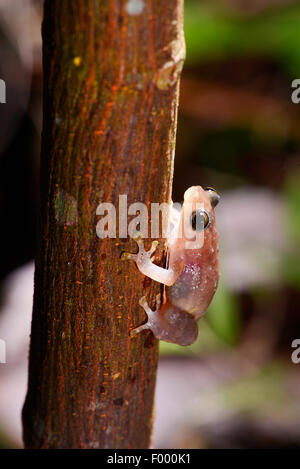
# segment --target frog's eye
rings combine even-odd
[[[220,196],[213,187],[207,187],[206,186],[205,191],[207,191],[210,198],[212,207],[216,207],[219,202],[220,198]]]
[[[207,212],[203,210],[197,210],[199,211],[194,211],[191,215],[191,223],[192,229],[197,231],[201,231],[205,229],[209,226],[210,220],[209,216]]]

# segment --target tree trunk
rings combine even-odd
[[[99,239],[96,234],[97,221],[96,208],[100,202],[112,202],[117,208],[120,193],[128,195],[128,205],[136,201],[145,202],[170,202],[175,140],[179,79],[184,57],[184,41],[182,27],[182,0],[79,0],[75,1],[46,0],[44,8],[43,37],[44,95],[41,165],[41,206],[39,240],[36,259],[34,303],[31,340],[28,391],[23,411],[24,442],[27,448],[147,448],[150,443],[153,401],[158,353],[158,343],[149,331],[130,339],[129,330],[145,321],[145,314],[137,301],[145,294],[151,306],[161,286],[144,277],[132,262],[121,262],[121,251],[135,251],[135,243],[127,238]],[[164,246],[161,242],[155,261],[162,266],[164,259]]]

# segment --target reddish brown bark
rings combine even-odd
[[[167,2],[159,0],[132,1],[114,0],[79,0],[75,1],[46,0],[43,25],[44,109],[41,162],[41,220],[36,265],[28,392],[23,411],[24,442],[27,448],[143,448],[149,446],[158,349],[157,343],[149,331],[131,339],[128,334],[130,329],[144,321],[145,315],[137,301],[144,294],[152,305],[160,286],[141,275],[133,263],[120,262],[120,252],[134,249],[134,242],[127,239],[99,239],[96,235],[96,206],[103,201],[117,204],[119,194],[128,194],[128,204],[138,201],[147,203],[169,201],[171,192],[179,78],[183,61],[184,43],[182,32],[182,0]],[[163,261],[163,244],[155,257],[158,263]],[[131,14],[138,3],[143,8],[139,14]]]

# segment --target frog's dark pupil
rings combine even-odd
[[[191,225],[193,230],[201,231],[207,227],[209,222],[209,218],[206,212],[202,211],[194,211],[191,216]]]

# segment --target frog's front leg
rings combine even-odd
[[[165,285],[170,286],[174,284],[178,277],[184,265],[181,265],[179,269],[175,270],[171,268],[165,269],[161,267],[156,265],[152,262],[151,257],[154,253],[158,244],[158,241],[153,241],[150,250],[148,251],[145,250],[142,236],[140,233],[134,238],[138,245],[139,250],[137,254],[134,254],[126,252],[122,253],[121,260],[133,260],[136,262],[137,266],[141,273],[156,281]]]
[[[157,321],[157,317],[159,309],[161,304],[160,295],[156,295],[156,307],[155,311],[154,311],[150,308],[144,295],[139,301],[140,307],[141,305],[147,315],[147,322],[138,327],[137,327],[130,331],[130,336],[133,337],[142,331],[148,329],[152,330],[153,324]]]

